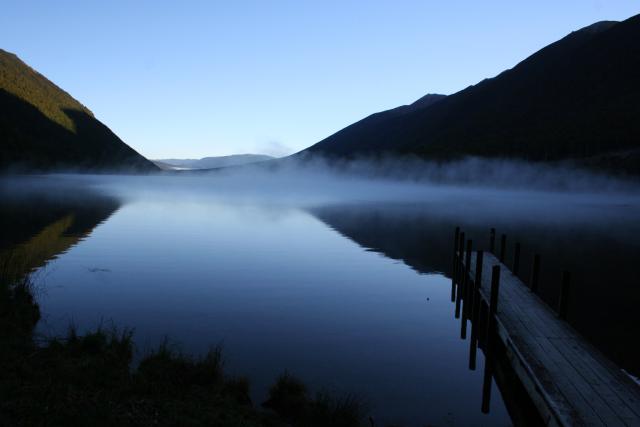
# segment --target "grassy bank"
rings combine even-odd
[[[33,341],[33,330],[41,315],[28,278],[10,282],[5,273],[0,293],[0,425],[95,426],[349,426],[371,425],[365,419],[362,403],[351,397],[337,398],[321,393],[312,396],[302,382],[288,373],[282,374],[271,388],[265,402],[251,402],[250,385],[246,378],[231,377],[224,374],[221,348],[212,348],[204,357],[194,358],[174,350],[166,343],[144,357],[136,368],[131,368],[134,349],[133,335],[130,331],[99,329],[81,336],[72,328],[66,336],[39,343]]]

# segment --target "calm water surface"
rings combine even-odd
[[[629,308],[639,302],[637,288],[616,278],[621,268],[640,254],[639,246],[625,237],[640,230],[636,195],[613,197],[442,188],[416,191],[410,199],[377,200],[373,197],[310,198],[272,197],[216,197],[215,181],[193,192],[194,183],[157,180],[148,188],[134,178],[126,185],[109,183],[107,177],[78,182],[69,177],[43,177],[4,184],[3,222],[16,224],[3,245],[43,245],[35,274],[42,316],[37,333],[50,336],[64,333],[71,323],[84,330],[103,324],[134,328],[139,357],[166,337],[185,353],[200,354],[219,342],[223,344],[227,373],[249,376],[255,401],[260,402],[278,374],[286,370],[302,378],[312,389],[356,394],[368,401],[371,413],[381,422],[409,425],[510,425],[510,419],[499,389],[494,385],[490,414],[480,413],[483,362],[481,354],[476,372],[468,370],[468,342],[460,339],[460,322],[454,318],[449,274],[454,226],[461,225],[482,245],[491,226],[523,243],[523,260],[535,251],[542,253],[549,284],[562,268],[571,269],[582,288],[572,296],[571,322],[610,357],[634,373],[640,351],[630,340]],[[555,299],[555,286],[549,285],[541,291],[551,302]],[[602,276],[616,279],[604,286],[598,279]],[[585,266],[584,258],[601,260]]]

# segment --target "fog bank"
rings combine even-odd
[[[502,200],[530,198],[543,194],[561,199],[569,196],[587,201],[605,200],[609,203],[636,204],[640,196],[640,185],[637,180],[616,178],[564,165],[534,164],[520,161],[492,160],[473,158],[447,163],[428,162],[413,158],[345,161],[289,159],[252,165],[193,172],[173,172],[145,175],[94,175],[62,174],[0,179],[0,191],[6,196],[12,193],[21,193],[37,188],[41,192],[57,193],[59,197],[75,197],[76,187],[97,189],[124,201],[146,199],[172,199],[184,201],[190,199],[218,199],[226,201],[271,203],[310,206],[331,203],[360,202],[422,202],[459,196],[472,190],[476,198],[489,198],[498,193]]]

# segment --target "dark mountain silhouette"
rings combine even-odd
[[[115,170],[148,171],[159,170],[156,166],[127,145],[107,127],[94,117],[92,112],[50,81],[20,60],[16,55],[0,50],[0,170],[14,170],[21,171],[62,169],[85,170]]]
[[[388,141],[393,141],[395,132],[406,120],[446,97],[445,95],[435,94],[429,94],[410,104],[373,114],[345,128],[307,149],[301,153],[317,153],[329,156],[345,156],[363,154],[369,154],[379,151],[390,151],[390,147],[386,147]]]
[[[464,156],[513,157],[542,161],[569,159],[596,159],[603,155],[614,166],[617,159],[623,159],[627,167],[640,171],[638,164],[640,144],[640,63],[640,19],[640,14],[622,22],[600,22],[574,32],[537,52],[511,69],[431,104],[413,109],[404,107],[373,115],[338,132],[302,152],[334,157],[376,156],[384,153],[409,154],[436,159],[450,159]]]

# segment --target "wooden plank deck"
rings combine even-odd
[[[500,266],[500,284],[495,324],[497,335],[506,349],[509,361],[547,425],[572,426],[640,426],[640,387],[567,324],[545,303],[491,253],[485,252],[483,256],[482,277],[479,295],[489,305],[492,268],[495,264]],[[470,256],[469,281],[476,277],[476,252]]]

